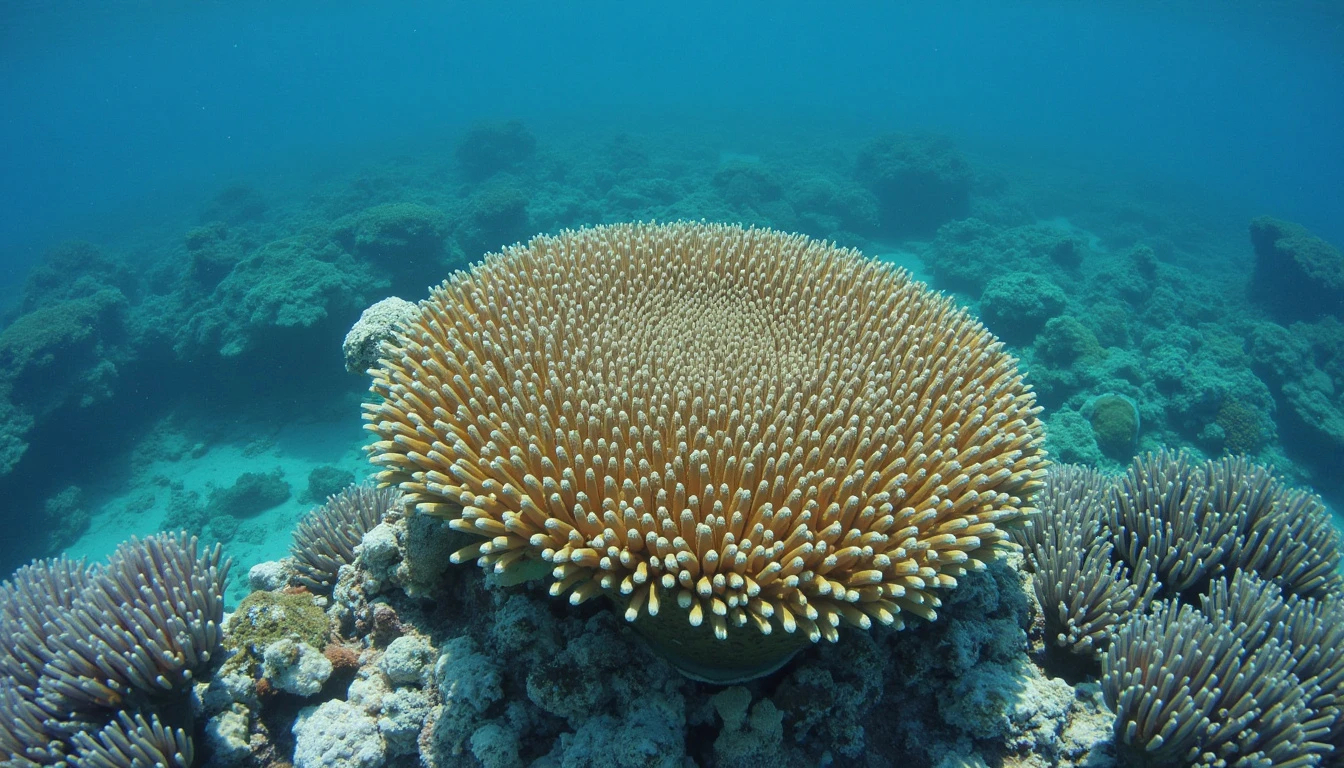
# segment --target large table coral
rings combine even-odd
[[[408,504],[481,538],[454,555],[506,574],[536,563],[553,572],[554,591],[578,603],[604,593],[686,672],[715,680],[757,676],[777,667],[807,640],[836,640],[839,625],[903,624],[905,615],[934,620],[942,592],[994,558],[1044,472],[1041,426],[1032,394],[999,342],[967,313],[891,266],[799,236],[728,226],[635,224],[571,231],[512,248],[443,283],[389,344],[372,376],[377,402],[365,406],[380,481],[405,491]]]

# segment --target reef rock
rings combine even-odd
[[[1249,288],[1249,298],[1265,307],[1275,319],[1280,321],[1309,320],[1326,314],[1344,318],[1344,254],[1336,247],[1316,236],[1300,225],[1267,217],[1261,217],[1251,221],[1250,234],[1255,253],[1255,268]]]
[[[377,302],[364,310],[359,319],[344,338],[343,349],[346,369],[351,372],[362,373],[377,362],[382,341],[392,338],[395,327],[415,314],[417,309],[414,303],[393,296]]]

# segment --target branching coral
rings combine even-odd
[[[1165,595],[1175,595],[1192,588],[1201,588],[1222,572],[1225,561],[1233,550],[1236,538],[1245,525],[1246,510],[1238,505],[1218,504],[1226,497],[1218,495],[1208,467],[1197,463],[1185,454],[1172,454],[1164,451],[1135,458],[1128,471],[1111,490],[1108,522],[1123,558],[1134,567],[1146,561],[1161,581]]]
[[[1034,590],[1044,612],[1047,634],[1057,646],[1091,658],[1100,658],[1111,637],[1123,622],[1147,609],[1158,586],[1145,562],[1140,564],[1137,574],[1113,557],[1114,545],[1103,535],[1102,506],[1111,482],[1090,469],[1074,465],[1058,465],[1052,468],[1037,502],[1042,513],[1032,521],[1032,526],[1014,534],[1025,546],[1027,564],[1034,573]]]
[[[122,707],[130,694],[163,694],[185,685],[217,657],[222,644],[223,584],[229,565],[222,562],[219,546],[199,554],[196,540],[184,534],[161,534],[141,540],[133,538],[118,548],[67,610],[54,617],[49,641],[53,656],[44,669],[37,691],[41,697],[69,710]]]
[[[1319,498],[1307,492],[1290,489],[1264,468],[1236,456],[1200,463],[1185,455],[1163,452],[1135,458],[1127,474],[1111,490],[1107,522],[1121,555],[1133,568],[1146,561],[1162,583],[1164,597],[1205,590],[1212,578],[1238,567],[1251,569],[1300,595],[1325,594],[1344,585],[1339,573],[1340,551],[1338,537]]]
[[[161,534],[121,545],[103,566],[89,571],[82,563],[60,559],[35,563],[20,570],[0,588],[0,666],[6,674],[0,686],[0,758],[21,765],[59,765],[68,754],[71,766],[188,765],[192,749],[183,731],[163,727],[153,713],[162,702],[179,695],[220,656],[223,584],[229,567],[217,547],[198,554],[198,542],[184,534]]]
[[[1037,593],[1058,646],[1102,660],[1102,693],[1113,712],[1116,752],[1124,764],[1149,767],[1194,765],[1317,766],[1330,751],[1344,746],[1344,591],[1339,573],[1340,545],[1320,500],[1306,491],[1289,489],[1267,469],[1238,457],[1198,463],[1186,454],[1157,453],[1136,458],[1125,476],[1110,480],[1081,467],[1054,467],[1038,500],[1043,512],[1035,528],[1020,532],[1036,582]],[[1139,584],[1124,579],[1132,566]]]
[[[363,486],[352,486],[327,500],[326,504],[313,510],[300,521],[294,533],[290,551],[295,560],[299,583],[317,592],[330,592],[341,566],[354,562],[354,550],[366,533],[381,522],[398,498],[398,491],[390,488],[376,489]]]
[[[1264,580],[1249,571],[1238,571],[1233,577],[1216,580],[1208,595],[1200,597],[1204,613],[1220,617],[1232,625],[1252,649],[1269,642],[1280,644],[1292,653],[1291,671],[1308,697],[1308,704],[1316,719],[1326,723],[1329,729],[1327,740],[1338,750],[1344,748],[1344,594],[1337,593],[1322,599],[1286,595],[1274,582]]]
[[[72,739],[74,750],[70,764],[84,768],[188,768],[192,767],[195,754],[193,745],[183,729],[165,727],[154,715],[148,719],[138,714],[132,716],[122,711],[111,723],[96,733],[81,732]]]
[[[58,558],[33,562],[17,570],[10,580],[0,584],[0,672],[24,688],[35,691],[46,663],[51,660],[52,652],[44,626],[71,608],[78,597],[89,585],[91,574],[83,561]]]
[[[486,538],[454,555],[503,572],[538,559],[553,569],[553,594],[569,593],[575,603],[606,593],[655,641],[678,646],[676,662],[702,676],[748,676],[779,666],[804,638],[836,640],[839,625],[903,624],[903,613],[933,620],[942,590],[1010,544],[1006,530],[1019,521],[1045,473],[1039,410],[1012,357],[973,317],[897,269],[800,236],[726,225],[622,225],[565,232],[508,249],[442,284],[386,350],[372,386],[381,401],[365,406],[380,482],[401,488],[410,507],[449,519],[454,528]]]
[[[1031,527],[1014,534],[1024,546],[1050,636],[1058,646],[1091,657],[1105,649],[1105,641],[1131,614],[1143,612],[1154,597],[1193,601],[1217,585],[1216,578],[1244,571],[1271,582],[1291,596],[1320,598],[1344,594],[1338,537],[1319,498],[1304,490],[1290,489],[1267,469],[1237,457],[1199,463],[1184,454],[1158,453],[1135,458],[1125,476],[1109,479],[1081,466],[1055,465],[1036,503],[1042,511]]]
[[[1328,721],[1310,708],[1310,692],[1292,672],[1293,658],[1289,647],[1272,638],[1251,649],[1222,613],[1206,616],[1192,606],[1165,602],[1152,614],[1136,619],[1121,630],[1104,660],[1103,690],[1108,705],[1116,710],[1116,746],[1121,758],[1132,764],[1148,766],[1249,765],[1300,767],[1315,766],[1330,747],[1319,740],[1328,733]]]

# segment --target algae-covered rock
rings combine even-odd
[[[82,297],[43,305],[21,315],[0,333],[0,378],[13,382],[16,389],[27,390],[41,384],[42,391],[48,391],[61,380],[75,379],[91,370],[109,352],[108,345],[119,342],[124,329],[122,324],[127,303],[126,297],[118,289],[106,288]]]
[[[711,697],[711,703],[721,719],[723,726],[713,746],[719,765],[743,767],[777,763],[781,756],[783,733],[782,721],[783,714],[770,699],[763,699],[753,705],[750,691],[740,686],[732,686]]]
[[[1015,272],[989,280],[980,298],[980,316],[988,329],[1009,343],[1018,344],[1029,343],[1049,320],[1062,312],[1067,302],[1064,292],[1050,280],[1035,274],[1026,272]]]
[[[60,243],[48,250],[29,273],[24,284],[21,311],[28,312],[61,302],[85,298],[106,290],[115,290],[126,296],[134,296],[137,292],[138,283],[135,270],[126,262],[104,253],[96,246],[86,241],[73,240]]]
[[[438,209],[422,203],[405,201],[372,206],[356,215],[343,218],[334,227],[335,235],[347,249],[381,276],[389,279],[392,292],[420,292],[442,272],[446,239],[451,228],[447,216]]]
[[[529,198],[526,190],[518,185],[500,180],[488,183],[474,190],[470,196],[458,206],[454,217],[459,223],[455,233],[458,244],[469,260],[479,259],[485,253],[499,251],[502,247],[518,242],[530,233],[528,209]]]
[[[501,172],[519,168],[532,159],[536,150],[536,139],[519,120],[476,124],[466,133],[456,148],[456,157],[466,178],[471,181],[480,181]]]
[[[305,498],[309,501],[317,503],[323,503],[330,497],[339,493],[348,486],[355,484],[355,477],[353,472],[330,465],[322,465],[315,468],[309,473]]]
[[[364,210],[351,223],[354,251],[363,258],[389,265],[413,262],[422,268],[432,266],[431,260],[440,254],[448,229],[447,219],[441,211],[430,206],[413,202],[401,202],[377,205]]]
[[[1222,448],[1231,453],[1254,454],[1262,448],[1272,436],[1272,422],[1263,414],[1244,399],[1231,397],[1225,400],[1220,408],[1213,424],[1217,426],[1222,440]]]
[[[0,475],[10,472],[27,450],[29,432],[63,409],[85,408],[111,398],[120,373],[119,367],[129,356],[125,327],[127,299],[119,289],[81,283],[70,290],[85,291],[77,297],[41,304],[18,316],[0,332]],[[52,297],[62,294],[62,285],[48,286]]]
[[[358,320],[346,335],[342,347],[347,372],[363,374],[379,360],[381,343],[392,339],[398,327],[417,313],[418,307],[413,303],[394,296],[377,302],[363,310]]]
[[[499,723],[489,722],[477,729],[470,737],[469,745],[471,753],[480,763],[483,768],[521,768],[524,764],[520,756],[520,733]]]
[[[292,729],[295,738],[294,755],[294,768],[379,768],[386,763],[386,745],[378,729],[376,720],[361,709],[344,701],[334,700],[302,710]]]
[[[212,757],[212,765],[221,767],[241,765],[251,752],[249,741],[249,720],[248,711],[245,707],[236,704],[231,707],[210,718],[205,725],[205,742]]]
[[[269,203],[255,188],[243,183],[232,183],[220,190],[202,209],[200,217],[201,222],[219,221],[232,225],[240,225],[255,222],[264,217],[269,208]]]
[[[328,618],[311,594],[306,592],[291,593],[255,592],[243,599],[227,623],[224,647],[237,651],[226,664],[226,670],[235,671],[262,663],[266,647],[278,641],[286,639],[306,644],[319,651],[325,648],[331,633]]]
[[[407,635],[394,640],[388,645],[377,665],[387,676],[390,682],[395,685],[421,685],[435,664],[436,652],[427,639],[418,635]]]
[[[44,527],[47,533],[46,552],[58,552],[71,544],[88,529],[90,522],[90,515],[83,501],[83,494],[80,487],[72,485],[46,499],[44,506]]]
[[[571,734],[562,734],[551,756],[561,768],[685,768],[685,727],[672,714],[654,703],[636,701],[632,707],[618,715],[605,714],[587,719]]]
[[[238,356],[260,343],[263,336],[280,328],[310,328],[332,317],[350,317],[366,303],[366,295],[387,285],[333,242],[317,234],[304,234],[268,243],[240,260],[220,282],[211,295],[195,307],[179,333],[177,348],[183,355],[199,348],[214,349],[223,357]]]
[[[441,648],[442,653],[433,669],[442,702],[441,710],[435,723],[433,737],[437,749],[446,753],[458,752],[473,732],[484,720],[483,713],[503,696],[500,671],[493,660],[487,656],[471,638],[463,636],[444,643]]]
[[[1100,358],[1104,352],[1095,334],[1076,318],[1070,315],[1063,315],[1047,321],[1036,342],[1037,355],[1043,360],[1053,365],[1068,365]]]
[[[228,229],[223,222],[218,221],[189,230],[183,239],[188,253],[187,277],[203,290],[213,290],[243,256],[240,244],[231,240]]]

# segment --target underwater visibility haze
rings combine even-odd
[[[24,1],[0,8],[0,562],[0,765],[114,768],[750,768],[756,766],[1344,766],[1344,67],[1344,11],[1326,2],[718,3],[81,3]]]

